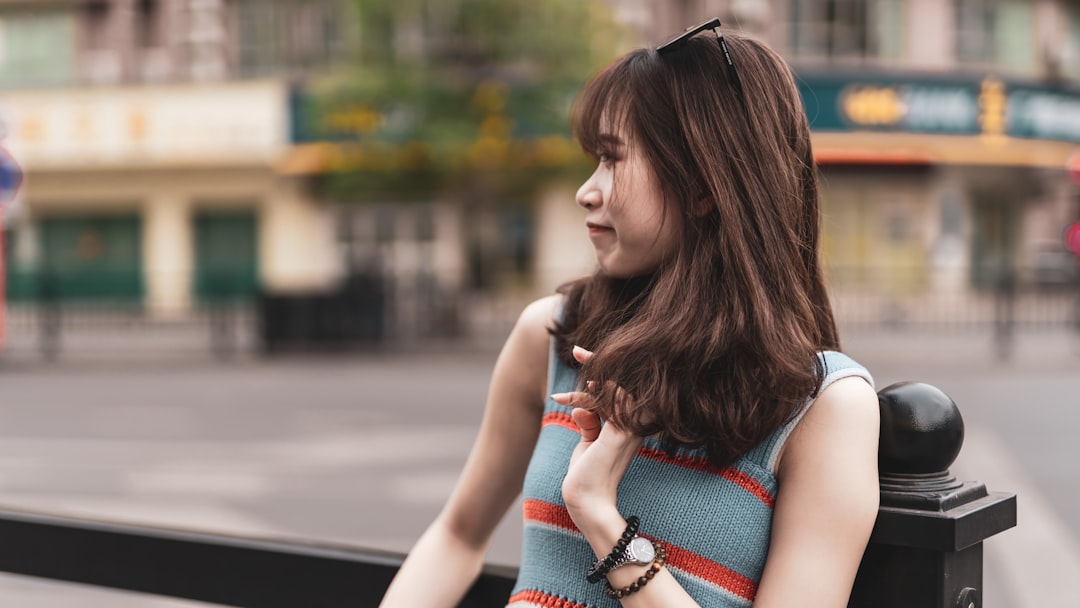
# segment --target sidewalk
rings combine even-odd
[[[959,371],[992,370],[1022,370],[1041,369],[1058,371],[1071,369],[1080,372],[1080,335],[1072,335],[1066,330],[1016,330],[1008,358],[1000,359],[991,330],[958,330],[936,331],[925,329],[912,331],[892,330],[845,330],[841,328],[842,350],[867,365],[910,368],[914,372],[927,368],[939,371],[943,368]]]
[[[494,328],[484,340],[424,344],[342,355],[292,356],[264,360],[251,354],[219,362],[207,351],[189,349],[180,354],[138,345],[100,355],[88,350],[63,356],[56,364],[44,363],[32,351],[0,364],[5,397],[0,398],[0,488],[13,504],[45,509],[91,507],[120,518],[166,519],[196,527],[213,524],[239,531],[241,522],[289,535],[319,536],[404,550],[442,504],[469,449],[495,353],[501,342]],[[1020,516],[1054,524],[1013,529],[986,543],[986,608],[1022,608],[1070,603],[1044,602],[1029,588],[1018,592],[1013,581],[1026,576],[1023,566],[1049,573],[1074,551],[1077,526],[1065,515],[1080,502],[1061,501],[1063,494],[1040,496],[1048,483],[1067,488],[1076,451],[1067,434],[1076,426],[1057,413],[1073,411],[1065,395],[1080,395],[1080,358],[1072,353],[1069,335],[1050,332],[1020,332],[1013,359],[999,363],[989,335],[981,332],[842,331],[845,350],[871,370],[881,388],[897,380],[927,381],[947,388],[963,411],[970,435],[953,474],[985,481],[990,489],[1020,492]],[[201,604],[0,575],[0,605],[33,608],[193,608]],[[1030,418],[1050,424],[1055,435],[1035,436],[1026,448],[1048,463],[1037,470],[1000,436],[1014,432],[1014,419],[994,415],[1020,406]],[[372,446],[425,445],[411,462],[390,463],[394,451]],[[517,519],[500,538],[503,555],[516,555]],[[400,502],[376,506],[362,489],[383,487]],[[1016,549],[1014,538],[1030,549]],[[1004,390],[1013,381],[1022,388]]]

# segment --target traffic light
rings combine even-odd
[[[1080,255],[1080,221],[1077,221],[1066,227],[1063,235],[1065,248],[1074,254]]]

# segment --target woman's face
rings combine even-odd
[[[666,204],[653,171],[636,146],[622,133],[601,134],[602,149],[595,151],[600,160],[594,174],[577,190],[576,201],[587,211],[586,226],[596,253],[597,262],[604,273],[615,278],[629,278],[651,273],[676,251],[682,223],[677,204]]]

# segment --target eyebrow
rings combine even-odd
[[[624,141],[617,136],[613,134],[605,133],[600,133],[597,138],[599,142],[615,146],[624,146]]]

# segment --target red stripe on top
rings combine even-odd
[[[534,499],[528,499],[523,501],[523,513],[525,521],[533,521],[546,524],[551,525],[575,532],[579,531],[565,507],[560,506]]]
[[[523,590],[510,597],[508,603],[512,604],[516,602],[527,602],[547,608],[588,608],[588,606],[582,604],[578,604],[567,599],[554,596],[535,590]]]
[[[756,582],[720,564],[681,547],[658,540],[663,543],[667,551],[667,564],[722,588],[740,597],[751,600],[756,596],[757,586]],[[525,520],[555,526],[569,531],[578,532],[565,507],[560,506],[533,499],[523,500],[523,511]]]
[[[751,601],[756,597],[757,585],[755,581],[736,572],[720,564],[693,552],[663,541],[663,544],[667,551],[667,564],[722,588],[738,596]]]
[[[770,508],[774,506],[775,498],[766,488],[750,475],[733,467],[721,469],[713,465],[703,458],[680,455],[670,455],[662,450],[643,446],[638,451],[638,455],[655,461],[713,474],[720,476],[738,485],[759,499]]]
[[[566,413],[557,411],[555,412],[550,412],[544,415],[542,421],[542,426],[555,425],[564,427],[580,434],[580,429],[576,423],[574,423],[570,415]]]

